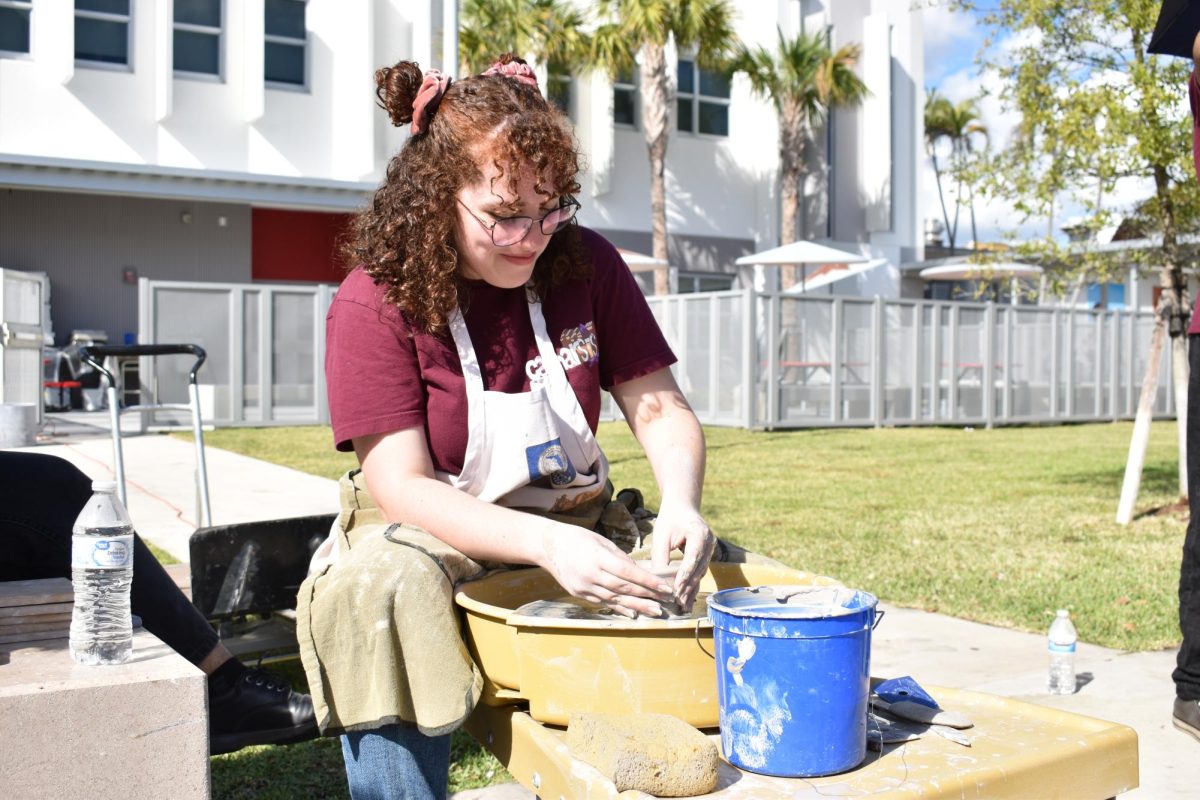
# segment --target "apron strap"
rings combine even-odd
[[[462,367],[466,391],[468,424],[468,434],[462,472],[459,477],[464,481],[470,482],[481,459],[481,453],[486,437],[486,422],[483,410],[483,399],[485,391],[480,366],[460,309],[456,308],[448,321]]]

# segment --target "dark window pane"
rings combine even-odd
[[[305,81],[305,71],[304,67],[305,53],[305,46],[266,42],[265,47],[265,80],[274,82],[304,85]]]
[[[631,68],[619,71],[617,74],[614,82],[617,83],[632,85],[634,82],[634,76]]]
[[[613,98],[614,104],[614,122],[620,124],[635,125],[634,110],[634,92],[627,90],[615,89]]]
[[[174,34],[174,70],[215,75],[220,74],[219,35],[176,30]]]
[[[547,82],[548,99],[561,110],[565,113],[569,113],[570,107],[570,80],[550,75]]]
[[[703,277],[697,279],[697,291],[724,291],[730,289],[732,285],[732,278],[723,276],[711,278]]]
[[[723,136],[728,136],[728,106],[723,104],[701,102],[699,108],[699,132]]]
[[[174,0],[174,22],[214,27],[221,27],[221,0]]]
[[[80,60],[119,64],[128,64],[128,23],[77,17],[75,21],[75,57]]]
[[[270,35],[301,39],[306,37],[305,22],[305,4],[296,0],[265,0],[265,34]]]
[[[681,93],[690,94],[694,92],[694,66],[692,61],[689,60],[679,59],[677,68],[678,90]]]
[[[700,93],[709,96],[726,98],[730,97],[730,81],[727,75],[716,72],[700,69]]]
[[[677,99],[677,130],[685,132],[692,132],[692,99]]]
[[[130,0],[75,0],[75,6],[76,10],[92,11],[125,15],[129,15],[130,4]]]
[[[24,53],[30,52],[30,11],[26,10],[6,8],[0,8],[0,51]]]

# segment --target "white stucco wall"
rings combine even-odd
[[[396,0],[308,0],[306,11],[308,34],[308,86],[294,89],[263,85],[263,0],[225,3],[223,76],[219,80],[175,76],[171,67],[172,22],[169,4],[152,0],[131,0],[130,67],[109,68],[74,63],[72,3],[43,2],[33,5],[31,54],[26,58],[0,58],[0,153],[46,158],[198,169],[340,181],[375,180],[396,137],[381,135],[372,93],[374,68],[412,52],[412,4]]]
[[[220,81],[175,76],[171,67],[172,22],[168,2],[132,0],[131,68],[104,69],[74,64],[72,3],[40,2],[34,6],[30,57],[0,59],[0,160],[30,158],[220,173],[224,181],[276,175],[296,181],[374,184],[405,137],[374,104],[373,69],[403,58],[415,58],[426,68],[440,48],[441,21],[428,0],[308,0],[308,86],[301,90],[263,86],[263,0],[225,3],[224,69]],[[873,53],[858,66],[874,96],[866,109],[838,114],[833,155],[833,239],[898,263],[916,258],[921,243],[918,180],[923,71],[920,15],[907,0],[736,0],[736,29],[744,42],[775,48],[777,26],[788,34],[832,28],[834,46],[872,35]],[[753,98],[744,77],[734,77],[728,138],[673,132],[667,155],[668,223],[672,236],[727,239],[765,249],[779,242],[777,121],[770,100]],[[574,115],[588,167],[582,178],[583,223],[608,231],[650,232],[648,157],[642,131],[612,127],[612,86],[602,75],[576,79]],[[892,207],[886,216],[866,210],[885,185]],[[182,194],[202,181],[185,175],[179,182]],[[807,236],[823,238],[824,222],[807,227]],[[890,37],[891,63],[879,53]],[[808,183],[814,192],[824,192],[819,176]]]

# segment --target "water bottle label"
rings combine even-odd
[[[1052,653],[1074,653],[1076,650],[1076,644],[1073,642],[1069,644],[1057,644],[1053,642],[1049,642],[1049,651]]]
[[[132,558],[132,550],[129,542],[122,538],[100,538],[82,537],[74,539],[72,549],[72,566],[76,568],[98,567],[103,568],[123,568],[130,565]]]

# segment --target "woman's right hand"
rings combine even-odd
[[[659,617],[664,614],[661,604],[673,601],[672,587],[662,579],[636,565],[633,560],[610,541],[592,531],[573,525],[552,522],[541,531],[541,558],[539,562],[571,596],[606,606],[615,612],[631,618],[641,615]]]

